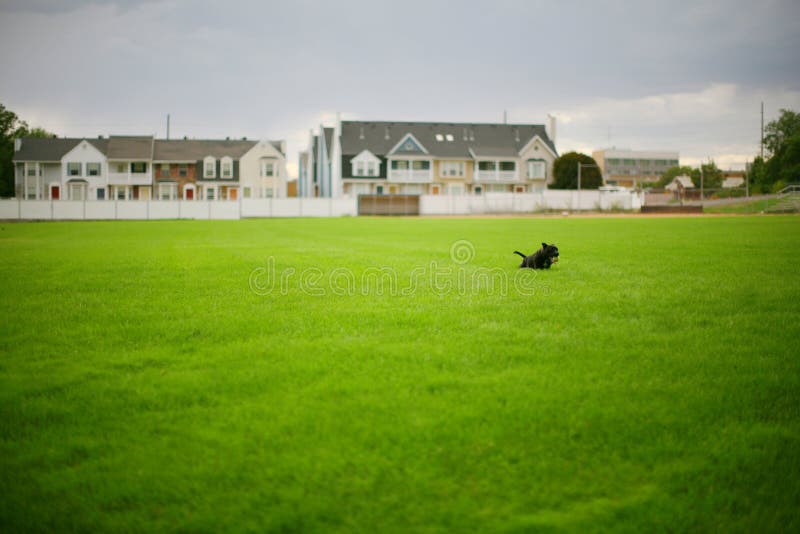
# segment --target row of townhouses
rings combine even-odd
[[[408,194],[459,195],[492,192],[538,192],[552,183],[552,165],[557,156],[554,140],[555,121],[551,118],[548,126],[533,124],[499,124],[345,121],[337,120],[334,127],[321,126],[310,132],[307,149],[299,154],[297,195],[301,197],[334,197],[364,194]],[[148,136],[112,136],[105,138],[22,138],[15,143],[16,197],[26,199],[113,200],[236,200],[240,198],[287,197],[286,146],[285,141],[219,140],[163,140]]]
[[[546,129],[545,125],[352,121],[337,121],[335,127],[321,127],[310,132],[307,149],[300,152],[298,167],[298,195],[306,197],[369,194],[415,194],[448,195],[479,194],[486,192],[535,192],[545,189],[552,180],[552,165],[557,156],[554,140],[555,122],[553,118]]]
[[[107,138],[25,138],[16,140],[14,155],[16,198],[35,200],[134,200],[236,200],[240,198],[286,197],[286,145],[284,141],[225,140],[162,140],[149,136],[111,136]]]

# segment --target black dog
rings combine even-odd
[[[518,251],[514,251],[514,253],[520,255],[523,259],[520,268],[545,269],[549,269],[553,263],[557,262],[559,257],[559,250],[554,244],[548,245],[546,243],[542,243],[542,248],[540,249],[532,255],[528,256]]]

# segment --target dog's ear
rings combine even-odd
[[[546,243],[542,242],[542,248],[546,248],[545,249],[549,246]]]

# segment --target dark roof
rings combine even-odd
[[[63,156],[78,145],[84,139],[80,138],[22,138],[20,150],[15,152],[13,158],[14,161],[60,161]],[[108,139],[85,139],[91,144],[100,151],[105,154],[107,150]]]
[[[237,159],[241,157],[256,145],[259,141],[245,140],[156,140],[153,157],[154,161],[197,161],[209,156],[220,158],[226,156]]]
[[[538,135],[555,154],[556,150],[543,125],[450,123],[389,122],[367,121],[342,121],[341,143],[343,154],[356,155],[366,148],[376,155],[387,155],[409,132],[432,156],[472,159],[474,153],[481,157],[508,157],[517,156],[519,152],[533,138]],[[437,134],[441,136],[441,141],[437,140]],[[447,140],[448,135],[452,137],[452,141]]]
[[[151,136],[109,136],[107,156],[109,160],[132,159],[148,160],[152,159],[154,138]]]

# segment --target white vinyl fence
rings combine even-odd
[[[238,201],[147,201],[140,200],[120,201],[16,200],[0,200],[0,220],[144,220],[167,219],[229,219],[275,217],[336,217],[357,215],[357,197],[331,198],[242,199]],[[546,190],[540,193],[487,193],[483,195],[450,196],[436,195],[421,195],[420,200],[420,215],[520,214],[546,211],[609,210],[639,210],[642,204],[641,194],[587,191]]]

